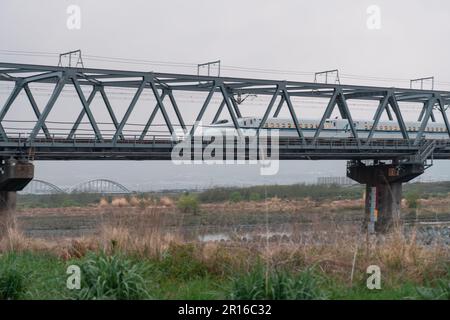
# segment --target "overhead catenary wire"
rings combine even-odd
[[[118,62],[126,64],[147,65],[184,68],[196,68],[198,64],[191,62],[179,62],[154,60],[131,58],[114,57],[108,56],[83,54],[83,59],[88,60],[104,62]],[[222,70],[256,73],[277,74],[284,75],[313,76],[315,72],[311,71],[291,70],[268,68],[247,67],[227,65],[221,65]],[[383,77],[368,76],[344,73],[340,73],[341,78],[356,80],[392,82],[395,81],[409,83],[410,79],[403,78]],[[19,55],[50,58],[59,56],[59,53],[54,52],[34,51],[12,50],[5,50],[0,50],[0,55]],[[450,85],[450,82],[446,81],[436,81],[436,85]]]

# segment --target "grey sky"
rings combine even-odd
[[[304,71],[309,72],[338,68],[344,77],[341,82],[394,86],[408,86],[408,79],[432,75],[436,77],[437,88],[450,89],[450,46],[447,40],[450,33],[450,2],[443,0],[413,1],[364,1],[358,0],[320,1],[204,0],[126,1],[106,0],[100,1],[2,0],[0,4],[0,61],[45,64],[57,64],[56,56],[39,56],[11,55],[1,50],[12,50],[57,53],[79,48],[87,55],[158,61],[197,63],[218,59],[226,66]],[[121,162],[111,163],[49,163],[37,164],[37,175],[55,182],[71,184],[92,177],[117,177],[120,182],[129,183],[151,180],[152,163]],[[85,58],[85,66],[98,67],[195,73],[195,66],[180,67],[104,62]],[[337,162],[337,168],[331,164],[298,162],[297,166],[291,165],[286,170],[298,173],[300,181],[302,168],[327,175],[344,175],[344,162]],[[313,77],[309,74],[287,75],[224,70],[222,74],[238,76],[267,77],[311,81]],[[67,7],[73,3],[81,8],[81,30],[70,30],[66,27]],[[368,17],[366,10],[369,5],[377,5],[381,10],[381,30],[369,30],[366,25]],[[213,170],[195,169],[196,176],[210,184],[219,184],[219,181],[209,182]],[[376,80],[350,78],[350,74],[381,78]],[[227,177],[238,169],[225,169],[218,171]],[[127,173],[125,167],[144,168]],[[5,99],[5,92],[0,90],[0,103]],[[126,101],[115,101],[116,107],[121,104],[125,105]],[[84,172],[83,177],[76,177],[75,172]],[[445,163],[440,167],[446,171]],[[144,177],[142,171],[149,172]]]

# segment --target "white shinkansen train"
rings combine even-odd
[[[353,137],[348,120],[344,119],[327,119],[321,132],[319,137],[332,138],[340,138]],[[292,119],[280,118],[269,118],[261,129],[268,130],[277,129],[280,137],[299,137]],[[401,139],[402,135],[397,121],[379,121],[373,136],[374,139]],[[430,120],[425,128],[423,137],[427,139],[449,139],[445,124],[436,122]],[[263,119],[252,117],[244,117],[237,120],[244,134],[254,134]],[[313,137],[320,124],[320,120],[304,119],[299,119],[299,125],[305,137]],[[367,138],[373,126],[373,121],[358,120],[354,120],[354,124],[359,138]],[[202,126],[206,133],[211,129],[222,131],[226,131],[234,129],[233,121],[224,119],[216,122],[210,125]],[[421,122],[404,122],[410,139],[414,139],[419,131]]]

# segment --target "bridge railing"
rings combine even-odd
[[[25,146],[29,147],[43,145],[86,145],[97,146],[114,145],[145,146],[163,144],[172,146],[181,140],[174,139],[170,134],[153,134],[145,136],[142,140],[139,135],[132,135],[124,134],[121,139],[114,140],[114,135],[103,135],[101,141],[92,134],[86,134],[78,133],[69,138],[65,135],[52,134],[49,138],[43,134],[39,134],[31,142],[28,134],[20,133],[16,134],[11,134],[8,145],[21,147]],[[414,139],[407,140],[403,139],[376,139],[334,138],[310,138],[300,139],[296,137],[279,137],[277,141],[279,148],[287,148],[322,149],[326,148],[330,149],[357,149],[362,151],[370,149],[400,149],[417,150],[421,149],[424,144],[434,141],[435,148],[450,148],[450,139],[440,140],[423,139],[418,144],[414,144]],[[236,136],[233,144],[239,143]],[[272,144],[270,136],[267,143]]]

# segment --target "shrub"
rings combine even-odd
[[[81,289],[75,292],[75,298],[80,299],[102,299],[115,300],[144,299],[150,298],[147,289],[147,283],[145,279],[145,274],[148,268],[142,263],[135,263],[119,255],[106,256],[105,254],[90,254],[82,263],[80,267],[81,271]]]
[[[363,191],[361,186],[357,185],[353,186],[336,186],[320,185],[298,184],[292,185],[265,185],[237,188],[227,188],[221,187],[209,189],[198,194],[200,201],[205,203],[220,202],[230,200],[231,194],[238,192],[243,199],[250,199],[251,193],[256,193],[265,197],[270,198],[276,197],[282,199],[299,199],[310,198],[313,200],[327,200],[350,199],[360,199]]]
[[[239,202],[243,200],[241,194],[237,191],[235,191],[231,193],[229,199],[232,202]]]
[[[201,257],[197,254],[196,246],[193,244],[174,244],[172,243],[164,254],[160,265],[162,272],[166,274],[166,276],[178,279],[192,279],[206,276],[207,270],[202,261]]]
[[[248,273],[232,279],[232,287],[230,297],[231,299],[246,300],[258,300],[262,299],[277,300],[304,300],[321,299],[325,297],[318,288],[317,276],[309,269],[296,274],[292,274],[285,271],[272,271],[267,273],[263,267],[259,264],[255,269]]]
[[[259,193],[252,192],[249,197],[249,200],[252,201],[260,201],[261,199],[261,197]]]
[[[26,291],[26,287],[25,283],[26,277],[24,273],[18,270],[13,258],[8,257],[2,263],[0,266],[0,300],[16,300],[20,298],[24,293]]]
[[[188,213],[188,212],[196,214],[199,210],[199,202],[197,198],[193,195],[188,194],[184,194],[178,199],[177,204],[178,209],[179,209],[183,212]]]
[[[413,191],[410,192],[405,195],[405,197],[406,201],[409,208],[414,209],[418,207],[419,194],[417,192]]]

